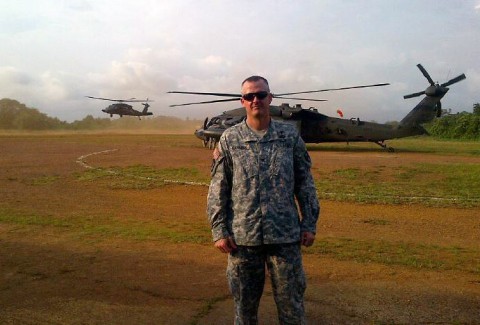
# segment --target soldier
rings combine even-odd
[[[315,240],[316,224],[320,209],[313,178],[310,172],[311,162],[304,143],[294,126],[270,119],[270,104],[273,98],[266,78],[252,75],[243,82],[241,103],[245,107],[247,115],[246,120],[228,129],[223,133],[215,150],[211,181],[208,194],[207,212],[211,225],[214,244],[221,252],[228,253],[227,279],[235,303],[235,324],[258,324],[258,309],[265,282],[265,266],[269,272],[280,324],[305,324],[303,297],[306,286],[301,254],[301,245],[311,246]],[[296,199],[302,215],[297,211]]]

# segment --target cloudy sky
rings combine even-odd
[[[341,87],[388,82],[391,86],[316,94],[315,98],[328,99],[324,103],[303,102],[304,107],[314,106],[325,114],[336,115],[337,108],[342,108],[346,117],[380,121],[400,120],[421,98],[403,100],[403,95],[424,90],[429,84],[415,65],[421,63],[435,81],[442,83],[462,73],[466,73],[467,79],[452,86],[441,104],[453,111],[472,111],[473,104],[480,102],[480,0],[256,0],[94,0],[0,0],[0,98],[15,99],[50,116],[69,121],[81,119],[89,114],[98,117],[108,117],[100,110],[110,103],[86,98],[90,96],[113,98],[149,98],[155,100],[151,108],[155,115],[201,118],[218,114],[227,109],[239,107],[239,103],[200,105],[170,108],[171,104],[219,98],[165,94],[171,90],[238,93],[241,81],[250,75],[259,74],[269,79],[272,92],[278,93]],[[273,104],[282,104],[277,98]]]

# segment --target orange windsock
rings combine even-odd
[[[337,111],[336,111],[339,116],[342,117],[343,117],[343,113],[341,109],[337,109]]]

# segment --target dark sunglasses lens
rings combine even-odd
[[[243,94],[243,99],[247,100],[248,101],[252,101],[254,99],[255,95],[254,93],[249,93],[244,95]]]
[[[268,92],[258,92],[257,94],[256,92],[256,97],[261,100],[265,99],[268,95]]]
[[[243,99],[247,100],[248,101],[253,101],[256,96],[259,100],[261,100],[265,99],[268,95],[268,92],[261,91],[263,92],[254,93],[250,93],[243,95]]]

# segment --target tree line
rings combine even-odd
[[[189,132],[203,123],[199,120],[183,120],[178,118],[165,116],[151,117],[142,117],[141,122],[136,118],[123,118],[113,120],[109,118],[95,118],[90,115],[81,120],[77,120],[70,123],[54,118],[50,117],[36,109],[27,107],[23,104],[15,100],[5,98],[0,100],[0,129],[7,130],[95,130],[118,129],[141,129],[171,131],[183,130]],[[473,104],[473,112],[468,112],[464,111],[456,114],[450,114],[445,111],[441,118],[437,118],[425,126],[430,135],[437,138],[447,139],[480,140],[480,103]],[[389,124],[394,124],[399,122],[389,122]]]
[[[443,116],[434,120],[425,126],[425,128],[431,136],[438,138],[445,139],[479,140],[480,140],[480,103],[473,104],[473,112],[471,113],[465,111],[455,114],[443,114]]]

